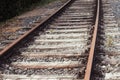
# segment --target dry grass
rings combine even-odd
[[[9,36],[11,35],[8,33],[13,33],[13,34],[18,30],[21,28],[19,27],[17,22],[16,21],[12,22],[11,20],[0,24],[0,41],[5,39]]]
[[[113,44],[113,37],[109,35],[108,37],[107,35],[107,40],[106,45],[107,47],[111,47]]]

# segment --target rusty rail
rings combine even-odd
[[[5,48],[1,51],[0,52],[0,56],[1,56],[7,52],[9,50],[19,43],[19,42],[29,35],[30,33],[34,31],[39,27],[49,20],[54,16],[56,15],[62,10],[69,4],[74,0],[68,0],[66,3],[57,10],[52,13],[51,15],[46,18],[41,22],[33,28],[25,33],[25,34],[21,36],[17,39],[15,40]]]
[[[99,20],[100,5],[100,0],[97,0],[97,5],[98,3],[97,8],[97,12],[96,19],[94,27],[93,40],[92,38],[91,48],[89,54],[89,56],[87,66],[85,75],[84,80],[90,80],[92,66],[94,53],[96,41],[97,32]],[[17,42],[19,42],[29,35],[30,33],[34,31],[39,27],[49,20],[52,18],[50,17],[53,17],[55,15],[64,8],[66,7],[64,6],[66,6],[73,1],[75,0],[68,0],[65,4],[56,11],[51,14],[51,15],[46,18],[41,22],[33,28],[27,32],[23,35],[8,46],[0,52],[0,57],[2,55],[12,48],[17,44],[19,43]]]
[[[97,11],[96,15],[97,13],[96,18],[94,28],[93,36],[90,50],[89,54],[88,61],[86,69],[86,71],[85,75],[84,80],[90,80],[91,73],[93,60],[95,48],[96,40],[98,28],[99,21],[100,9],[100,0],[97,0]]]

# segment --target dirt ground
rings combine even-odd
[[[49,16],[52,12],[59,8],[59,7],[65,3],[65,1],[68,1],[66,0],[57,0],[53,2],[45,5],[41,7],[42,6],[38,6],[34,9],[30,11],[24,13],[11,19],[6,21],[7,22],[0,23],[0,43],[1,45],[1,41],[5,40],[10,36],[14,35],[17,30],[18,32],[20,28],[21,30],[21,26],[25,26],[29,25],[30,27],[30,25],[35,23],[31,22],[37,18],[35,17],[39,17],[40,18],[36,20],[42,21],[45,17]]]

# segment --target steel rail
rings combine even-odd
[[[4,55],[4,54],[16,45],[22,40],[26,37],[31,33],[37,29],[38,28],[42,26],[40,25],[42,25],[48,21],[53,17],[59,13],[61,11],[74,0],[68,0],[66,3],[57,10],[52,13],[51,15],[46,18],[41,22],[36,25],[35,27],[28,31],[23,35],[19,37],[19,38],[15,40],[5,48],[1,51],[0,52],[0,56]]]
[[[99,23],[100,9],[100,0],[97,0],[97,9],[96,18],[95,22],[93,35],[92,39],[91,46],[89,54],[88,61],[85,74],[84,80],[90,80],[92,67],[94,55],[95,48],[96,42],[97,34]]]

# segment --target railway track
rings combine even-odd
[[[102,3],[101,8],[102,6],[101,10],[101,14],[102,14],[100,20],[100,24],[98,36],[98,40],[99,40],[96,45],[98,46],[98,47],[95,52],[95,59],[94,64],[95,62],[93,69],[92,80],[100,80],[98,79],[107,80],[120,80],[120,39],[119,26],[116,19],[115,20],[115,15],[113,14],[113,10],[111,6],[111,4],[109,0],[108,1],[106,0],[102,0],[101,5]]]
[[[52,80],[84,80],[90,80],[91,78],[92,65],[94,57],[94,53],[96,45],[96,39],[98,34],[97,27],[98,29],[99,20],[100,0],[68,0],[68,2],[63,5],[60,9],[44,20],[41,23],[37,22],[35,23],[39,25],[33,28],[32,28],[26,33],[16,40],[11,44],[0,52],[1,57],[0,64],[1,62],[0,69],[0,78],[4,80],[43,80],[41,79],[47,80],[51,79]]]

